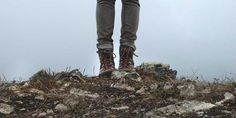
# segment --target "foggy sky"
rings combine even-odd
[[[27,79],[34,73],[43,68],[58,71],[66,70],[66,67],[85,69],[85,73],[91,75],[98,73],[99,63],[98,57],[96,53],[96,21],[95,16],[96,0],[4,0],[0,0],[0,73],[5,75],[9,79]],[[178,71],[179,76],[186,75],[191,75],[195,72],[207,79],[215,77],[221,77],[228,73],[236,74],[236,57],[235,53],[236,37],[236,0],[140,0],[141,6],[140,25],[138,33],[138,38],[136,42],[138,58],[135,58],[136,65],[149,61],[156,61],[170,64],[172,68]],[[116,9],[116,22],[113,36],[115,48],[115,52],[118,56],[118,46],[119,48],[121,1],[117,0]],[[118,65],[118,58],[116,58],[116,65]]]

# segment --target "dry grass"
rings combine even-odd
[[[50,71],[48,72],[44,70],[42,70],[32,76],[29,81],[29,88],[35,88],[41,90],[45,92],[49,92],[50,90],[59,88],[59,86],[56,82],[54,74],[53,75]]]

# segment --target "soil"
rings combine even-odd
[[[0,117],[9,118],[18,117],[16,118],[39,117],[64,118],[78,118],[82,117],[87,118],[95,117],[102,118],[132,118],[155,117],[180,118],[193,118],[197,117],[208,118],[216,117],[221,118],[226,118],[235,117],[236,104],[235,100],[230,100],[218,106],[203,111],[199,111],[181,114],[175,113],[170,114],[156,113],[152,116],[148,116],[146,115],[149,111],[170,105],[185,100],[194,100],[206,102],[213,104],[223,99],[226,92],[232,93],[235,96],[236,83],[232,82],[228,83],[202,83],[196,80],[179,79],[171,78],[162,78],[149,74],[140,72],[142,80],[138,80],[127,78],[117,79],[94,77],[87,77],[82,75],[72,76],[69,72],[59,73],[52,73],[44,71],[40,71],[33,76],[27,81],[16,83],[2,83],[0,86],[0,103],[8,104],[14,107],[14,111],[9,114],[4,114],[0,112]],[[191,84],[195,85],[194,91],[197,93],[193,96],[185,96],[181,95],[181,90],[177,87],[184,85],[188,85]],[[64,104],[68,108],[65,110],[59,110],[55,108],[58,104]],[[113,87],[114,85],[124,85],[127,87]],[[166,84],[171,88],[165,89]],[[201,92],[204,90],[207,90],[211,92]],[[76,89],[78,93],[71,91]],[[48,112],[50,110],[53,112]]]

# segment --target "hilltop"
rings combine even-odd
[[[177,71],[170,68],[170,65],[158,63],[144,63],[141,65],[136,67],[136,73],[114,72],[111,77],[89,77],[81,73],[78,69],[59,72],[51,72],[44,70],[42,70],[33,75],[29,80],[21,82],[0,82],[0,117],[9,118],[15,117],[20,118],[36,117],[57,118],[71,118],[76,117],[89,118],[93,117],[118,118],[184,118],[193,118],[197,117],[206,118],[218,117],[216,118],[236,117],[236,104],[235,100],[236,90],[236,84],[234,81],[218,82],[205,82],[197,80],[193,80],[186,78],[176,78]]]

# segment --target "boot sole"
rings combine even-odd
[[[110,70],[106,71],[99,73],[99,77],[111,77],[113,71],[116,71],[114,70]]]

